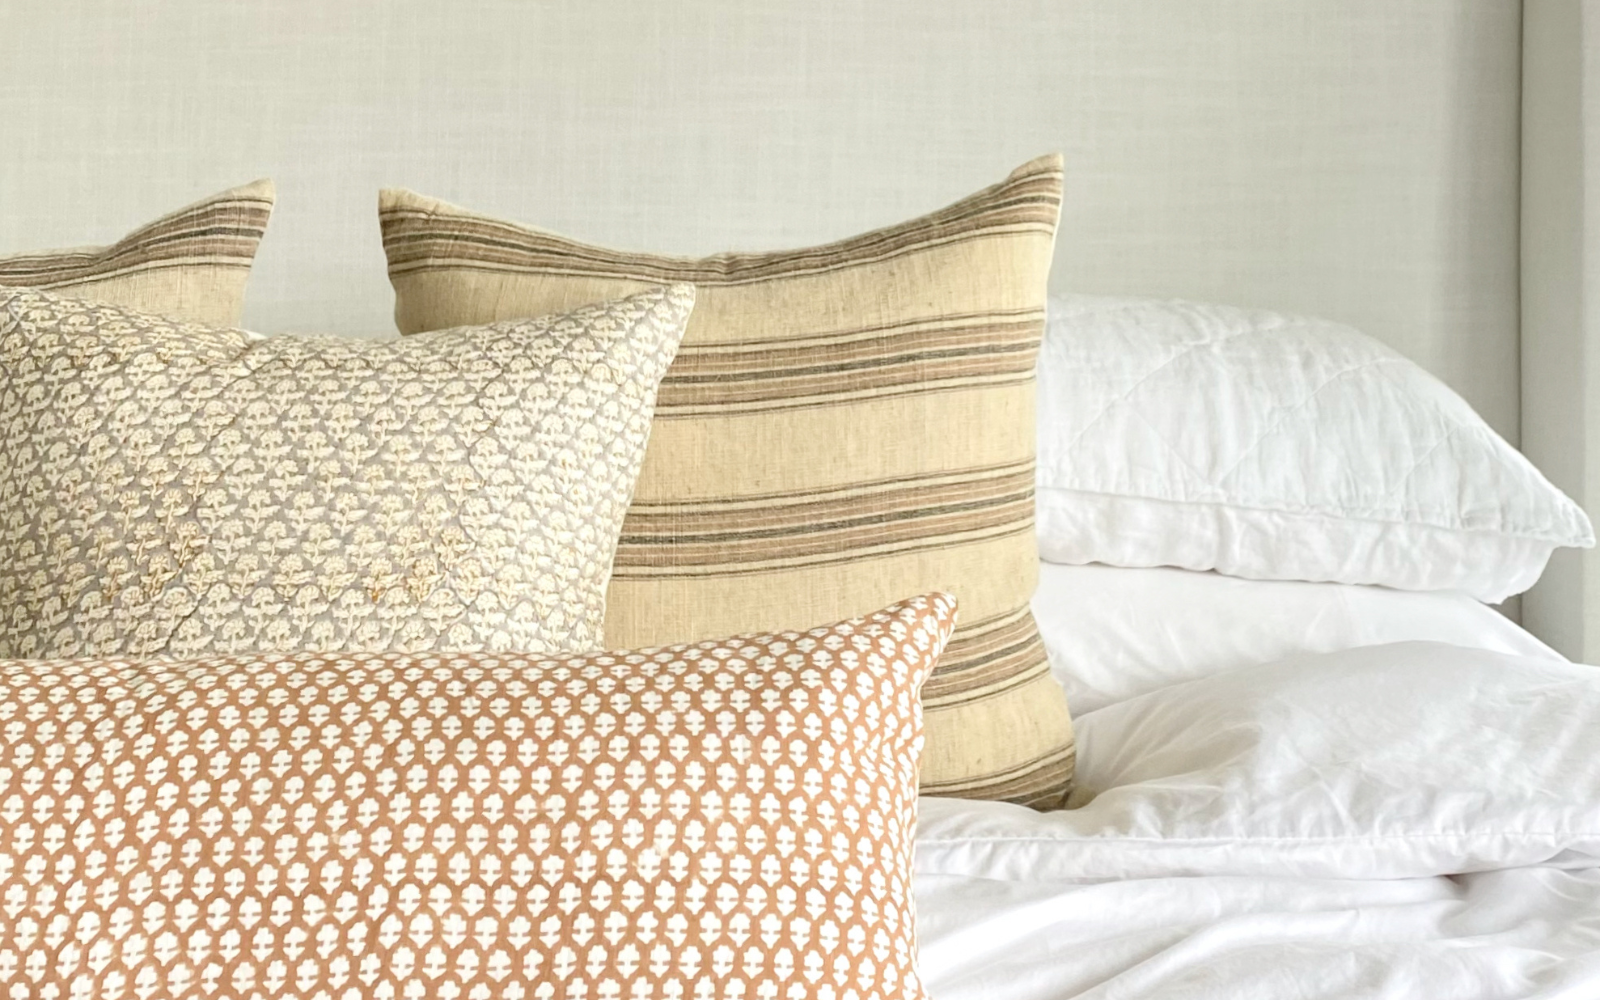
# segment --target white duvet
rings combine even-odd
[[[929,799],[922,802],[916,862],[922,968],[933,1000],[1053,998],[1600,998],[1600,669],[1426,642],[1367,647],[1234,670],[1124,700],[1078,719],[1080,807],[1046,815],[1002,804]]]

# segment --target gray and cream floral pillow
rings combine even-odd
[[[646,447],[658,383],[673,359],[693,304],[693,286],[677,284],[556,316],[450,329],[387,343],[311,336],[261,338],[243,331],[190,325],[29,289],[0,289],[0,657],[190,656],[248,651],[459,650],[567,651],[599,647],[612,557]]]

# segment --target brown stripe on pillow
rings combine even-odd
[[[912,591],[949,590],[962,600],[963,620],[924,695],[929,733],[921,784],[925,793],[1006,799],[1036,806],[1059,806],[1070,783],[1073,757],[1070,719],[1028,606],[1038,573],[1033,525],[1034,381],[1063,175],[1059,156],[1028,162],[1002,182],[930,215],[824,246],[771,253],[731,253],[696,259],[622,252],[476,214],[405,191],[384,191],[379,211],[403,333],[554,311],[666,281],[695,282],[698,302],[677,360],[661,385],[648,456],[624,527],[608,596],[607,639],[643,647],[859,615]]]
[[[833,404],[855,398],[935,392],[979,384],[1018,384],[1032,382],[1043,314],[1034,310],[1008,318],[988,316],[950,317],[795,341],[718,344],[687,349],[678,359],[662,388],[663,401],[658,420],[757,409],[790,409]]]
[[[205,325],[234,326],[242,318],[244,286],[274,205],[274,188],[271,180],[260,180],[198,201],[138,229],[111,245],[30,252],[0,257],[0,285],[38,288]]]
[[[847,489],[827,489],[696,502],[691,507],[679,502],[635,503],[630,509],[622,532],[622,554],[614,565],[613,577],[656,578],[725,575],[743,568],[759,572],[782,566],[838,564],[883,553],[940,547],[957,535],[967,538],[999,538],[1033,530],[1034,472],[1031,462],[1005,467],[866,484]]]
[[[1048,672],[1041,640],[1028,611],[1024,609],[988,621],[967,623],[960,644],[951,652],[936,682],[924,690],[924,705],[935,708],[957,704],[975,692],[999,693],[1006,690],[1025,687]]]

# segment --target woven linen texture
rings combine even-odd
[[[33,287],[199,323],[231,327],[241,320],[247,278],[274,204],[274,186],[270,180],[260,180],[201,200],[147,224],[108,246],[39,251],[0,256],[0,286]]]
[[[402,333],[564,309],[665,281],[693,281],[699,298],[678,358],[664,380],[644,469],[622,533],[610,590],[606,628],[613,643],[636,646],[795,626],[861,614],[907,593],[945,589],[961,598],[964,620],[924,693],[928,732],[923,792],[1057,806],[1070,784],[1074,751],[1065,696],[1053,678],[1029,605],[1038,575],[1034,515],[1034,368],[1045,318],[1046,288],[1061,197],[1061,158],[1045,157],[1022,166],[998,184],[922,218],[818,248],[688,259],[610,250],[480,215],[405,191],[385,191],[379,207]]]

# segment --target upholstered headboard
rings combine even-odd
[[[1518,438],[1518,196],[1521,3],[1513,0],[823,0],[625,2],[494,0],[295,0],[251,5],[190,0],[131,6],[63,0],[9,5],[0,39],[0,103],[6,134],[0,165],[0,252],[103,240],[188,199],[262,175],[277,179],[280,201],[250,288],[246,324],[269,331],[393,332],[374,206],[379,185],[398,185],[598,241],[683,253],[825,240],[922,212],[995,180],[1031,155],[1064,151],[1068,185],[1052,283],[1061,290],[1186,297],[1320,314],[1350,322],[1400,348],[1450,382],[1513,442]]]
[[[376,187],[391,183],[600,241],[686,253],[827,239],[919,213],[992,181],[1035,153],[1066,153],[1067,191],[1054,278],[1059,289],[1181,296],[1310,311],[1350,321],[1403,349],[1460,388],[1503,433],[1517,434],[1516,206],[1520,3],[1509,0],[1108,0],[671,2],[362,0],[221,4],[200,0],[131,5],[65,0],[9,6],[0,45],[6,154],[0,158],[0,251],[104,239],[190,198],[262,175],[277,178],[280,205],[260,257],[246,321],[264,329],[392,330],[375,217]]]

